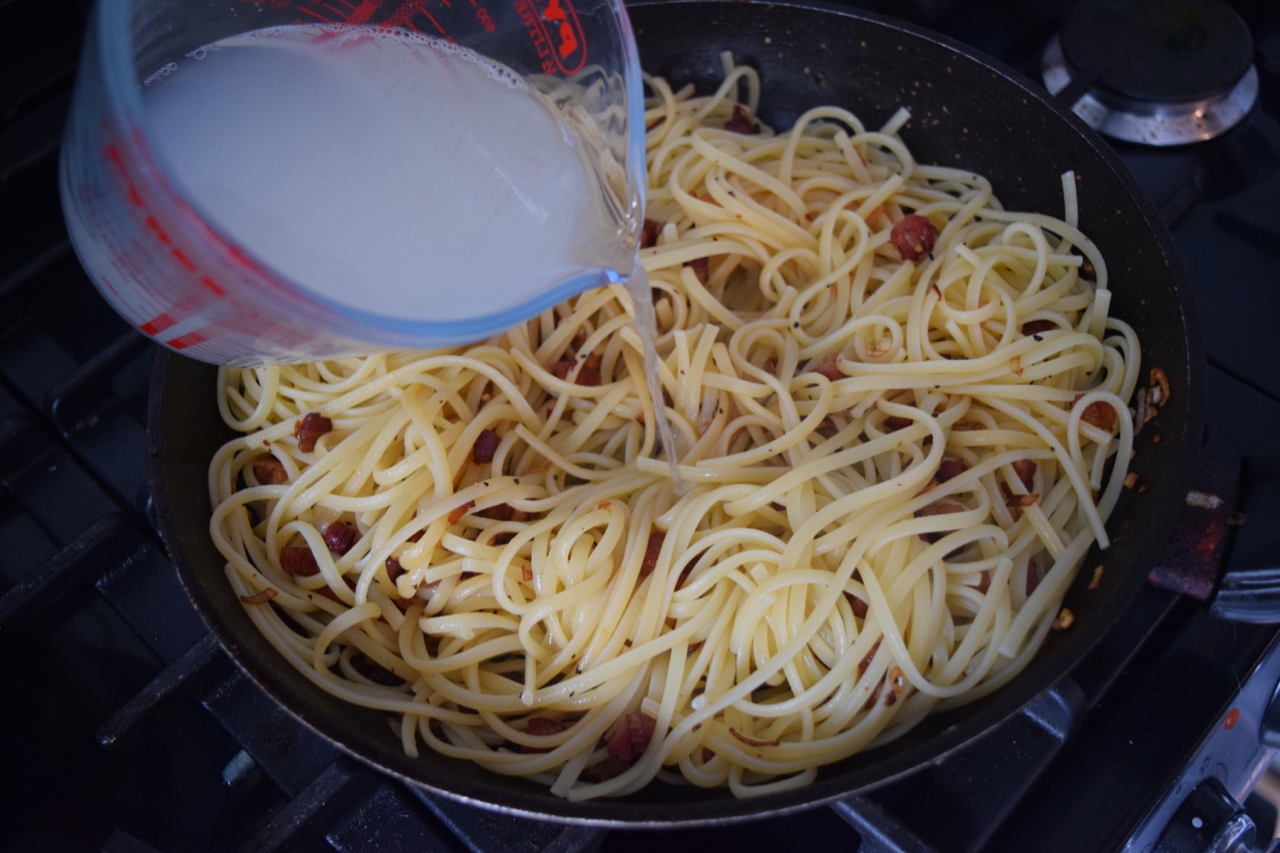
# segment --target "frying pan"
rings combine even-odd
[[[1113,314],[1134,325],[1143,343],[1143,368],[1160,366],[1169,377],[1173,397],[1143,434],[1133,466],[1148,489],[1128,494],[1108,525],[1113,537],[1099,588],[1084,589],[1093,572],[1083,570],[1064,601],[1077,617],[1069,631],[1051,632],[1042,650],[1015,681],[978,702],[931,717],[897,741],[824,768],[810,787],[737,801],[727,791],[653,784],[629,797],[572,804],[533,784],[427,751],[417,760],[404,756],[382,713],[350,706],[319,690],[278,656],[252,625],[223,576],[223,560],[208,540],[207,466],[217,447],[233,436],[217,415],[214,367],[166,353],[160,357],[152,391],[149,431],[152,486],[161,528],[183,583],[203,618],[230,655],[266,693],[310,728],[353,755],[403,780],[476,805],[516,814],[579,823],[662,825],[714,823],[801,809],[874,787],[935,762],[993,729],[1064,675],[1125,611],[1164,548],[1183,502],[1201,431],[1203,358],[1195,314],[1181,262],[1155,210],[1109,148],[1070,112],[1012,71],[949,39],[891,19],[814,2],[640,2],[629,8],[645,70],[710,92],[719,83],[722,50],[759,69],[763,82],[762,119],[776,128],[788,128],[805,109],[827,102],[852,109],[872,128],[906,105],[914,117],[900,133],[920,162],[960,166],[986,175],[1006,208],[1061,214],[1061,173],[1076,171],[1081,229],[1095,240],[1109,264]],[[1096,551],[1085,559],[1088,570],[1103,560]]]

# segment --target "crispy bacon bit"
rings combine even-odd
[[[388,578],[393,583],[406,571],[401,565],[397,559],[393,557],[388,557],[385,561],[385,566]]]
[[[757,747],[765,747],[778,746],[781,741],[777,739],[769,740],[762,740],[742,734],[735,729],[731,727],[730,732],[734,737],[748,746]]]
[[[981,593],[985,595],[990,590],[991,578],[991,572],[988,570],[984,570],[979,575],[979,581],[975,588]]]
[[[905,674],[900,667],[894,666],[888,671],[888,680],[895,694],[901,694],[905,689]]]
[[[506,503],[502,503],[484,509],[475,513],[477,516],[498,521],[509,521],[514,517],[515,509]]]
[[[492,462],[495,453],[501,442],[501,438],[494,430],[485,428],[478,436],[473,446],[472,458],[475,463],[482,464],[487,464]]]
[[[404,680],[390,670],[382,666],[364,655],[352,656],[351,662],[353,667],[362,675],[375,683],[387,686],[399,686],[404,684]]]
[[[278,595],[278,590],[268,587],[255,594],[244,596],[240,596],[240,600],[246,604],[257,605],[264,604],[273,599]]]
[[[1152,368],[1150,372],[1150,383],[1157,392],[1151,396],[1150,405],[1164,405],[1168,403],[1171,395],[1169,380],[1167,376],[1163,370],[1159,368]]]
[[[1021,361],[1021,356],[1014,356],[1010,361],[1010,371],[1016,376],[1021,377],[1024,372]]]
[[[340,556],[346,554],[355,543],[357,536],[356,531],[344,523],[338,522],[332,522],[325,527],[322,537],[330,551]]]
[[[1025,495],[1007,495],[1006,500],[1006,507],[1012,508],[1015,507],[1024,508],[1035,504],[1039,496],[1038,494],[1029,494]]]
[[[280,552],[280,561],[282,570],[287,574],[295,576],[313,576],[319,573],[320,569],[309,547],[283,547]]]
[[[1058,616],[1052,624],[1052,628],[1059,631],[1068,629],[1074,623],[1074,615],[1069,609],[1064,607],[1061,611]]]
[[[970,468],[963,460],[944,458],[940,464],[936,477],[938,483],[944,483],[962,474]]]
[[[1139,478],[1137,472],[1129,472],[1124,480],[1124,486],[1132,490],[1137,486]]]
[[[1080,268],[1080,273],[1082,277],[1091,280],[1096,280],[1096,271],[1091,261],[1087,257],[1082,260]]]
[[[340,597],[328,586],[323,586],[313,591],[312,592],[337,603],[343,603]]]
[[[565,726],[559,721],[543,717],[529,718],[526,733],[534,736],[545,737],[565,732]],[[552,747],[537,747],[525,745],[520,745],[519,751],[524,754],[533,754],[544,753],[552,751]]]
[[[909,214],[893,226],[890,237],[891,241],[904,260],[914,261],[931,252],[939,233],[926,217],[917,214]]]
[[[594,784],[606,781],[620,775],[628,769],[629,764],[610,755],[601,761],[584,769],[580,777],[585,781]]]
[[[1031,460],[1017,460],[1012,463],[1012,467],[1015,473],[1021,481],[1027,491],[1031,490],[1034,484],[1034,477],[1037,471],[1037,463]]]
[[[1096,401],[1085,407],[1081,415],[1081,420],[1091,425],[1108,432],[1114,428],[1116,423],[1116,414],[1114,408],[1102,401]]]
[[[637,760],[649,745],[653,737],[656,725],[655,720],[643,714],[634,712],[623,715],[620,726],[608,738],[607,747],[609,755],[629,765]]]
[[[602,378],[599,371],[585,364],[579,371],[575,381],[575,385],[586,387],[595,387],[602,384]]]
[[[884,706],[889,707],[895,704],[897,699],[897,694],[890,690],[886,692],[884,700]]]
[[[648,248],[654,246],[662,229],[662,223],[646,218],[644,218],[643,226],[641,236],[640,248]]]
[[[931,491],[932,491],[938,487],[938,483],[935,481],[931,481],[926,486],[914,495],[914,497],[918,497]]]
[[[515,537],[515,533],[510,531],[496,533],[489,541],[488,545],[495,547],[507,544]]]
[[[649,536],[639,575],[640,579],[647,577],[656,567],[665,537],[665,533],[661,531],[652,531]]]
[[[744,134],[755,134],[759,132],[759,127],[748,107],[742,104],[735,104],[732,115],[724,125],[724,129],[733,132]]]
[[[701,752],[701,763],[705,765],[715,757],[715,753],[709,748],[704,746]]]
[[[914,422],[911,418],[895,416],[888,416],[884,422],[889,432],[900,430],[912,426]]]
[[[690,267],[694,272],[699,282],[704,285],[707,283],[709,276],[709,258],[704,256],[685,263],[684,266]]]
[[[1104,564],[1099,564],[1093,571],[1092,577],[1087,587],[1088,590],[1096,589],[1100,584],[1104,569]]]
[[[475,507],[475,501],[471,500],[451,511],[447,520],[450,525],[455,524],[473,508]]]
[[[564,380],[576,364],[578,359],[570,354],[563,357],[552,366],[552,371],[559,379]]]
[[[1045,319],[1028,321],[1021,326],[1021,333],[1025,336],[1029,337],[1041,334],[1059,328],[1053,321]]]
[[[965,509],[962,505],[948,501],[940,501],[928,505],[915,512],[916,518],[963,512]],[[937,531],[939,532],[924,533],[918,534],[921,539],[931,544],[936,542],[953,531]]]
[[[282,463],[271,455],[256,458],[253,462],[254,473],[259,483],[265,485],[279,485],[288,482],[288,475]]]
[[[869,606],[867,602],[849,592],[845,592],[844,596],[849,603],[855,617],[862,619],[866,617],[869,611]]]
[[[533,572],[531,566],[527,565],[522,567],[521,574],[522,580],[526,582],[531,582],[533,579]]]
[[[294,424],[294,432],[299,448],[302,452],[310,453],[314,450],[316,442],[320,437],[332,431],[333,427],[332,420],[315,412],[310,412]]]
[[[840,370],[838,366],[839,352],[828,352],[819,360],[810,363],[808,370],[824,376],[831,381],[836,381],[845,378],[844,374]]]
[[[772,357],[768,357],[761,368],[768,374],[776,376],[778,364],[776,358]]]

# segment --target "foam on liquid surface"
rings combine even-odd
[[[387,30],[300,25],[253,32],[220,41],[144,91],[152,141],[197,209],[230,237],[299,286],[335,303],[398,319],[447,321],[488,315],[515,306],[572,275],[615,266],[622,226],[610,220],[572,135],[513,72],[447,43]]]

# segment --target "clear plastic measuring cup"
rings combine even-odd
[[[643,217],[644,170],[641,80],[634,41],[620,0],[99,0],[91,22],[64,143],[60,173],[64,211],[76,252],[100,291],[124,317],[163,344],[201,360],[225,364],[298,361],[359,352],[456,344],[484,338],[587,288],[617,281],[630,274]]]

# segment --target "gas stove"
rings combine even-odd
[[[544,853],[606,851],[806,848],[873,851],[1122,851],[1242,850],[1252,821],[1264,847],[1276,815],[1249,794],[1280,741],[1280,708],[1270,708],[1280,672],[1280,627],[1220,620],[1202,600],[1152,585],[1071,674],[974,745],[896,782],[825,807],[731,826],[653,831],[558,825],[491,813],[406,786],[345,757],[275,706],[225,658],[185,599],[156,530],[146,479],[147,394],[156,348],[107,308],[80,269],[66,236],[57,194],[57,153],[89,3],[84,0],[0,0],[0,351],[0,648],[8,665],[8,700],[0,705],[0,849],[47,851],[450,851]],[[1169,223],[1194,285],[1209,362],[1202,479],[1206,499],[1226,497],[1224,516],[1238,523],[1224,567],[1241,586],[1280,557],[1280,536],[1267,522],[1280,512],[1280,454],[1274,441],[1280,417],[1280,285],[1280,9],[1238,5],[1254,61],[1241,63],[1239,33],[1207,21],[1189,48],[1223,37],[1230,46],[1218,77],[1173,104],[1229,100],[1250,74],[1257,105],[1216,112],[1213,139],[1153,148],[1117,138],[1113,145]],[[1087,119],[1090,102],[1152,115],[1141,81],[1121,76],[1116,95],[1098,70],[1116,50],[1079,34],[1079,4],[948,0],[885,0],[863,6],[923,24],[983,50],[1068,98]],[[1238,612],[1257,596],[1223,596],[1213,606]]]

